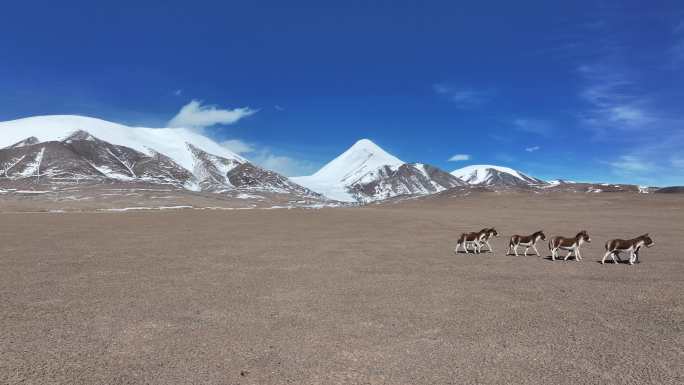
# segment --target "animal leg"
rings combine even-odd
[[[540,257],[540,255],[535,245],[533,243],[532,247],[534,250],[537,256]]]
[[[573,249],[569,250],[567,255],[565,256],[564,261],[567,261],[570,255],[572,254],[573,250],[571,250]]]
[[[601,261],[601,264],[604,264],[605,263],[605,259],[610,255],[612,255],[611,251],[607,251],[604,255]],[[613,259],[614,261],[614,256]]]
[[[581,261],[582,259],[580,248],[578,247],[575,252],[576,260],[577,261]]]
[[[557,250],[557,249],[553,248],[555,249],[551,249],[551,255],[552,261],[555,261]]]
[[[490,252],[493,253],[494,253],[494,251],[492,247],[491,246],[487,240],[486,243]]]
[[[524,251],[524,256],[526,257],[528,256],[527,253],[529,249],[529,247],[526,247]]]

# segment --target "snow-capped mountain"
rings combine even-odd
[[[188,130],[172,128],[158,129],[125,126],[93,118],[74,116],[43,116],[4,122],[0,122],[0,180],[24,180],[69,182],[86,180],[161,183],[196,191],[223,192],[238,189],[246,189],[303,196],[319,196],[313,192],[292,182],[283,176],[251,164],[244,158],[228,150],[206,137]]]
[[[423,195],[435,193],[452,187],[465,185],[464,182],[437,168],[428,165],[417,163],[412,164],[406,163],[387,152],[368,139],[361,139],[339,156],[327,164],[311,176],[289,178],[299,184],[335,200],[354,202],[367,202],[385,199],[401,195]]]
[[[50,116],[39,116],[0,122],[0,148],[16,144],[30,137],[42,142],[51,141],[61,141],[77,131],[81,130],[109,143],[130,148],[145,154],[151,149],[170,158],[187,170],[193,170],[195,158],[187,145],[189,143],[207,152],[223,158],[246,162],[244,158],[202,135],[184,128],[160,128],[132,127],[95,118],[71,115],[52,115]]]
[[[529,176],[519,171],[506,167],[491,165],[473,165],[454,170],[451,174],[471,185],[499,187],[526,187],[546,185],[548,183],[540,179]]]
[[[0,150],[0,177],[12,180],[33,180],[37,182],[50,180],[66,182],[70,181],[93,180],[101,181],[107,179],[125,181],[137,180],[146,182],[170,184],[182,187],[192,178],[192,174],[170,159],[159,154],[151,156],[123,146],[117,146],[101,140],[84,131],[77,131],[61,141],[40,142],[35,138],[29,138]]]

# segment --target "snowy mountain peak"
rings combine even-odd
[[[363,152],[375,154],[378,156],[390,157],[394,157],[393,156],[380,147],[375,143],[369,139],[363,138],[354,143],[346,152]]]
[[[368,202],[385,199],[402,195],[426,195],[465,184],[457,178],[445,172],[430,166],[421,164],[408,164],[387,152],[370,140],[366,139],[361,139],[340,155],[311,176],[292,178],[295,182],[336,200]]]
[[[352,183],[356,180],[362,179],[366,175],[384,166],[397,167],[405,162],[388,153],[369,139],[361,139],[344,152],[339,156],[327,164],[312,176],[321,179],[347,182]]]
[[[20,148],[22,147],[29,146],[40,143],[39,139],[34,136],[32,136],[17,142],[5,148]]]
[[[518,187],[547,184],[545,181],[529,176],[521,172],[508,167],[492,165],[470,165],[454,171],[451,174],[472,185],[498,186],[511,187]]]
[[[63,140],[66,143],[70,143],[74,141],[97,141],[97,138],[96,138],[88,132],[84,130],[77,130]]]
[[[34,117],[0,122],[0,173],[6,181],[17,181],[29,178],[35,183],[76,183],[80,181],[135,182],[172,185],[179,188],[220,193],[229,193],[237,189],[276,194],[291,194],[296,197],[321,198],[317,194],[293,183],[282,175],[250,164],[247,160],[197,132],[182,128],[157,128],[131,127],[94,118],[66,115]]]
[[[0,122],[0,148],[19,142],[29,136],[35,136],[40,142],[55,141],[61,141],[79,131],[84,131],[100,140],[120,146],[125,146],[145,154],[150,154],[149,149],[153,149],[157,152],[164,154],[186,169],[192,171],[194,164],[194,158],[191,150],[185,144],[192,143],[195,147],[224,158],[235,159],[243,159],[236,154],[203,135],[188,129],[180,128],[153,128],[128,126],[90,117],[71,115],[47,115]]]

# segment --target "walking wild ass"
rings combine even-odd
[[[558,250],[560,249],[569,251],[565,257],[564,260],[568,259],[570,255],[574,252],[575,256],[575,260],[579,261],[582,260],[580,249],[583,243],[590,243],[591,239],[586,231],[582,230],[573,238],[568,238],[560,236],[552,237],[549,242],[549,248],[551,252],[551,258],[554,262],[558,255]]]
[[[636,262],[638,262],[639,252],[642,246],[649,247],[654,245],[655,243],[647,232],[646,234],[640,236],[629,240],[615,239],[608,241],[605,246],[606,252],[601,261],[603,265],[608,256],[612,256],[613,263],[617,263],[616,258],[621,261],[619,254],[621,252],[629,252],[630,254],[629,264],[632,265]]]
[[[510,240],[507,252],[506,254],[509,255],[513,250],[515,256],[519,256],[517,250],[518,246],[524,246],[525,248],[524,253],[525,257],[530,247],[534,250],[537,256],[541,256],[540,255],[536,247],[536,243],[540,240],[546,241],[546,236],[541,230],[527,236],[513,235]]]
[[[463,247],[465,253],[469,253],[468,246],[472,244],[475,253],[480,253],[483,238],[486,236],[488,229],[484,229],[478,232],[462,233],[458,238],[456,247],[453,252],[458,253],[459,247]]]
[[[496,229],[494,228],[490,228],[488,229],[484,229],[480,232],[485,232],[484,236],[482,238],[480,244],[481,242],[480,249],[481,249],[483,245],[481,244],[483,243],[487,245],[489,251],[493,253],[494,251],[490,244],[489,245],[489,240],[494,237],[498,237],[499,235]]]

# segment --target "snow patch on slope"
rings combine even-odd
[[[20,174],[20,177],[25,177],[36,176],[40,175],[40,165],[41,165],[45,150],[44,146],[36,155],[35,157]]]

